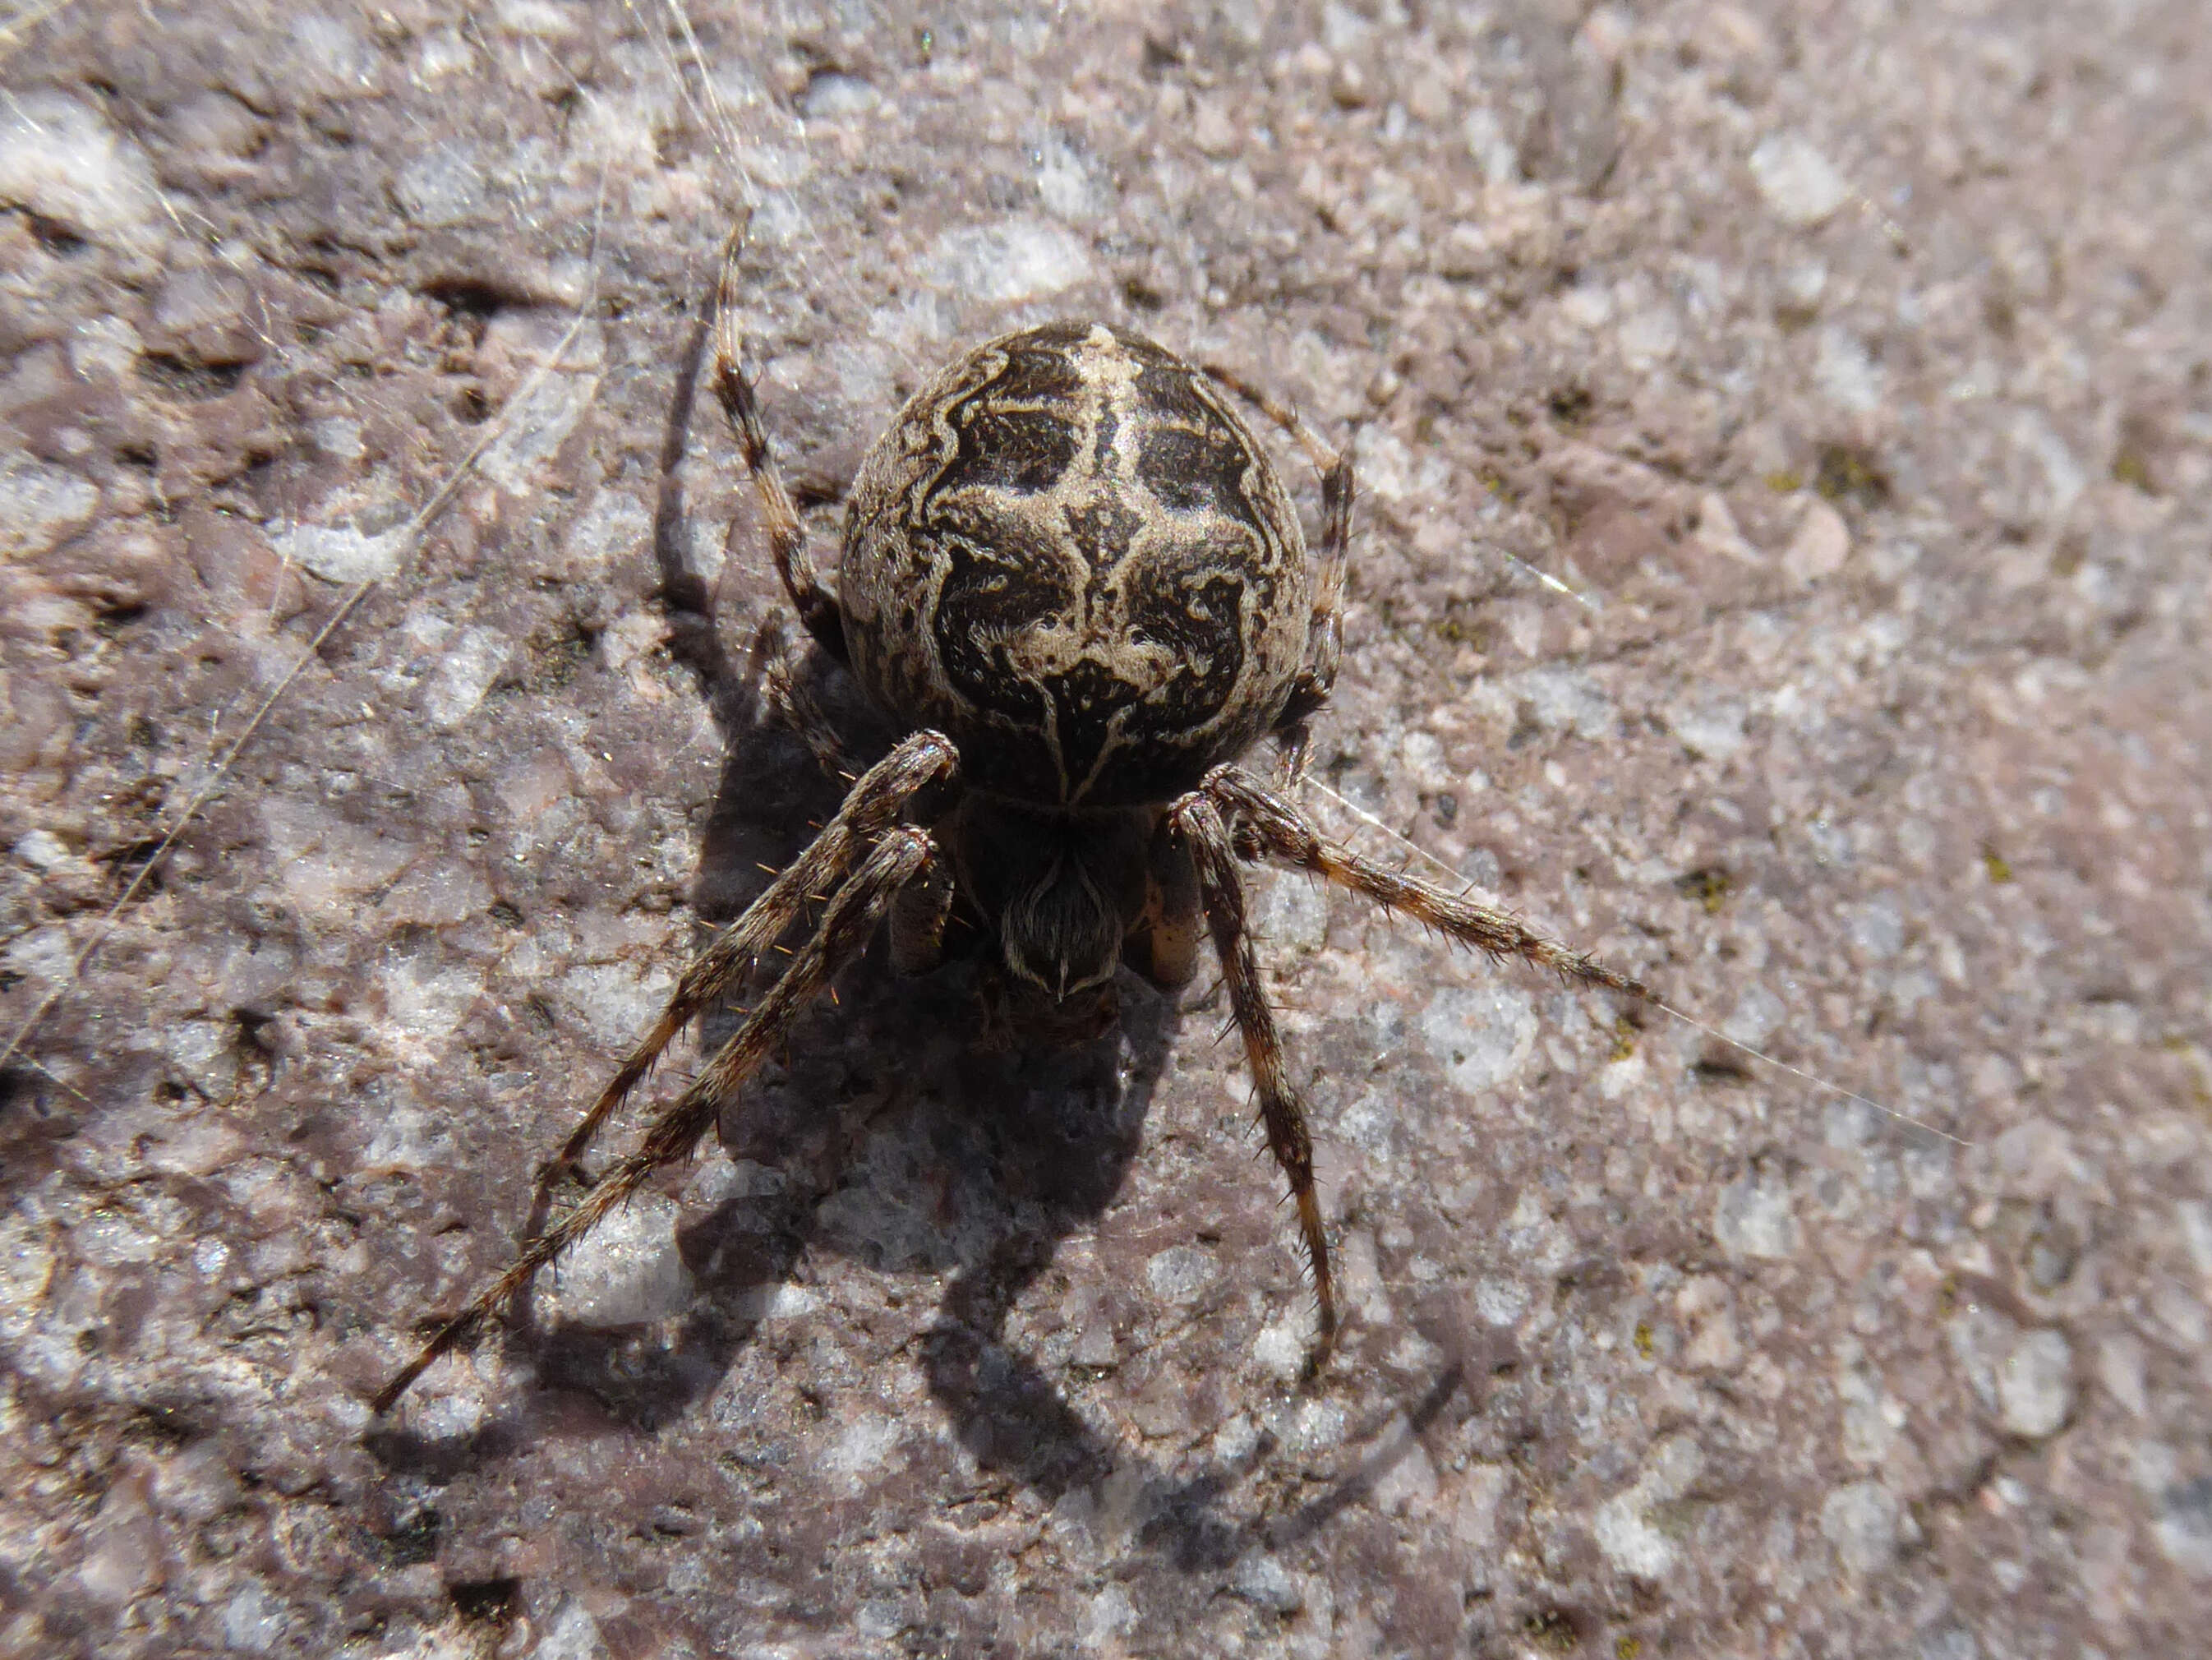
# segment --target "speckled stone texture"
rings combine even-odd
[[[374,8],[77,0],[0,35],[0,1043],[50,1002],[6,1067],[0,1137],[0,1654],[464,1656],[2122,1656],[2189,1652],[2212,1619],[2212,233],[2207,29],[2199,0],[2071,3],[961,7],[402,0]],[[757,707],[755,632],[775,600],[734,451],[692,383],[715,248],[750,201],[750,315],[773,437],[822,537],[866,442],[929,368],[985,333],[1057,315],[1101,316],[1245,370],[1357,445],[1363,480],[1340,696],[1318,730],[1309,806],[1363,848],[1433,860],[1732,1035],[1924,1123],[1900,1123],[1669,1019],[1455,954],[1341,897],[1273,879],[1261,907],[1353,1319],[1323,1388],[1295,1386],[1311,1307],[1208,976],[1176,1007],[1130,983],[1118,1037],[1066,1051],[983,1046],[970,983],[860,966],[722,1123],[721,1140],[544,1288],[532,1327],[437,1366],[389,1423],[363,1404],[422,1329],[507,1261],[549,1152],[711,921],[732,915],[836,795]],[[78,975],[72,961],[191,803],[184,832]]]

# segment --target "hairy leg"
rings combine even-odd
[[[1315,1188],[1311,1145],[1302,1103],[1287,1074],[1282,1043],[1260,976],[1247,920],[1242,878],[1231,835],[1214,802],[1203,789],[1182,799],[1170,810],[1170,818],[1185,840],[1195,867],[1204,910],[1244,1046],[1271,1151],[1289,1182],[1313,1274],[1320,1323],[1307,1376],[1317,1376],[1334,1347],[1338,1324],[1326,1235]]]
[[[887,921],[889,952],[895,972],[908,977],[927,973],[938,967],[945,957],[945,934],[956,896],[949,860],[939,860],[901,889],[891,903]]]
[[[836,781],[849,787],[861,770],[843,735],[807,685],[804,672],[805,650],[794,642],[783,618],[773,617],[762,626],[760,635],[762,696],[769,709],[784,726],[801,739],[823,770]]]
[[[932,834],[915,827],[898,827],[885,832],[860,867],[835,893],[814,934],[708,1066],[649,1127],[637,1151],[617,1163],[582,1200],[525,1248],[514,1265],[458,1316],[447,1322],[375,1398],[374,1410],[386,1412],[428,1366],[469,1337],[523,1292],[537,1273],[636,1192],[654,1171],[690,1155],[727,1100],[764,1058],[786,1041],[799,1012],[863,949],[893,897],[933,864],[938,855]]]
[[[742,224],[726,244],[714,305],[712,376],[714,388],[736,436],[752,483],[780,578],[803,623],[834,659],[842,664],[848,658],[842,612],[835,594],[822,582],[807,547],[805,531],[775,466],[750,380],[742,363],[744,342],[738,304],[738,259],[742,252],[745,227]]]
[[[1200,791],[1236,824],[1237,846],[1249,856],[1270,858],[1345,886],[1496,958],[1516,957],[1575,981],[1610,988],[1640,999],[1653,1000],[1656,994],[1641,982],[1536,933],[1510,914],[1486,907],[1377,863],[1324,836],[1300,809],[1236,766],[1216,768]]]
[[[811,896],[821,894],[842,879],[857,853],[888,829],[924,787],[953,775],[958,760],[950,739],[927,730],[910,736],[856,781],[840,809],[812,843],[735,920],[710,942],[685,970],[667,1006],[623,1061],[540,1180],[543,1188],[574,1166],[611,1113],[645,1076],[676,1036],[708,1005],[730,990],[798,920]]]
[[[1227,368],[1207,363],[1201,371],[1230,392],[1252,404],[1296,441],[1322,475],[1324,528],[1306,660],[1276,730],[1290,738],[1291,776],[1303,766],[1305,721],[1325,703],[1336,678],[1341,655],[1341,617],[1355,487],[1352,450],[1332,451],[1306,424],[1297,411]]]

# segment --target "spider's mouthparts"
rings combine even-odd
[[[1059,1003],[1110,979],[1118,964],[1127,925],[1121,913],[1099,890],[1079,860],[1055,860],[1046,875],[1006,908],[1002,922],[1003,951],[1008,967]]]

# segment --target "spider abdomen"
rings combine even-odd
[[[851,666],[865,691],[902,725],[944,730],[960,749],[969,787],[1050,807],[1087,809],[1166,801],[1196,787],[1210,768],[1247,751],[1280,717],[1307,652],[1312,611],[1305,549],[1294,508],[1267,454],[1206,374],[1154,344],[1102,324],[1060,323],[1018,331],[980,345],[917,392],[867,454],[856,481],[845,530],[839,582]]]

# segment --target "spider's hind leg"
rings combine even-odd
[[[842,882],[855,857],[894,824],[924,787],[954,773],[957,758],[950,740],[933,732],[915,733],[856,781],[838,812],[815,840],[737,919],[722,930],[687,967],[662,1014],[630,1051],[539,1178],[540,1195],[575,1167],[606,1120],[640,1083],[679,1032],[702,1010],[740,983],[758,959],[796,923],[811,898]]]

